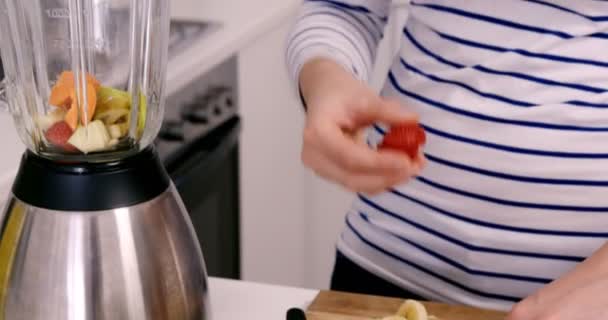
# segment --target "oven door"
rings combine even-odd
[[[209,276],[236,279],[240,279],[239,192],[239,163],[238,146],[240,131],[240,119],[235,116],[212,131],[183,149],[179,154],[166,160],[165,165],[189,213],[204,255]]]

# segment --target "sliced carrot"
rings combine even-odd
[[[90,82],[87,86],[87,117],[86,121],[83,121],[83,123],[87,123],[93,119],[96,110],[97,98],[97,94],[95,85],[91,83]],[[84,113],[83,116],[84,118]]]
[[[66,114],[65,119],[66,123],[74,130],[76,130],[78,123],[78,114],[81,114],[81,124],[85,125],[89,123],[93,118],[96,108],[97,99],[97,95],[95,86],[91,83],[87,83],[86,91],[87,95],[86,110],[88,111],[85,118],[84,103],[77,104],[76,90],[72,90],[70,95],[72,103],[70,108]]]
[[[89,74],[86,75],[87,82],[92,84],[93,85],[95,90],[97,90],[99,89],[101,85],[99,81],[93,76]]]
[[[74,87],[75,77],[74,78],[74,73],[71,71],[65,71],[60,74],[60,75],[57,82],[58,84],[65,85],[69,87]],[[100,85],[99,81],[93,76],[91,74],[87,73],[85,77],[86,77],[86,79],[87,83],[91,83],[94,85],[95,89],[99,89]]]
[[[58,83],[52,88],[51,93],[49,99],[49,104],[66,109],[70,108],[71,102],[71,87],[64,86]]]
[[[76,98],[75,81],[74,73],[71,71],[64,71],[59,75],[57,82],[52,89],[49,99],[50,104],[67,109],[69,109],[65,116],[66,123],[74,130],[76,130],[78,123],[78,114],[81,114],[81,124],[87,124],[93,118],[96,107],[97,94],[100,84],[95,77],[89,74],[86,74],[86,83],[87,101],[86,103],[87,117],[85,117],[84,107],[84,103],[78,103]]]
[[[57,83],[57,85],[62,86],[69,87],[73,87],[74,85],[74,75],[72,71],[63,71],[58,78]]]
[[[72,101],[72,91],[74,87],[74,73],[71,71],[63,71],[60,75],[56,83],[52,89],[50,95],[49,100],[49,104],[68,109],[71,107]],[[86,80],[87,84],[92,84],[94,88],[94,91],[99,90],[100,84],[97,79],[93,76],[87,73],[86,76]]]
[[[76,129],[78,125],[78,108],[75,103],[72,103],[72,105],[68,111],[65,116],[65,121],[72,130],[76,130]]]

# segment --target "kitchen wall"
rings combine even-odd
[[[335,241],[342,227],[344,215],[352,198],[351,194],[318,178],[302,166],[300,159],[301,137],[305,116],[285,69],[284,44],[292,19],[286,19],[280,27],[257,40],[239,54],[239,75],[241,109],[243,120],[243,128],[241,150],[241,183],[242,257],[243,279],[252,281],[315,288],[327,288],[333,259]]]
[[[306,255],[309,250],[308,241],[311,237],[306,207],[308,200],[304,183],[304,172],[299,162],[300,138],[304,117],[289,84],[284,62],[283,43],[288,31],[286,19],[279,28],[265,34],[239,53],[239,97],[243,128],[241,142],[241,182],[242,276],[247,280],[297,286],[309,286],[306,275],[308,265]]]
[[[335,251],[335,242],[343,226],[345,214],[353,198],[353,194],[317,177],[302,166],[300,161],[301,135],[304,116],[285,69],[284,41],[292,21],[291,17],[284,21],[280,27],[253,42],[239,53],[240,68],[240,94],[244,123],[242,146],[241,182],[243,229],[243,278],[248,280],[318,288],[328,288]],[[372,86],[378,89],[383,84],[385,76],[400,39],[402,25],[407,14],[403,4],[408,1],[397,1],[389,21],[385,39],[380,46],[375,74],[372,80]]]

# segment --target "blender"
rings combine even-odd
[[[0,50],[6,77],[0,88],[0,102],[10,110],[20,137],[27,146],[7,205],[1,218],[0,241],[0,320],[88,320],[209,319],[207,277],[202,253],[184,205],[160,162],[152,144],[160,128],[164,105],[169,28],[169,0],[0,0]]]

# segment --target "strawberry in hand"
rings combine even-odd
[[[379,149],[388,149],[398,151],[405,153],[413,160],[417,157],[421,146],[426,143],[426,135],[424,129],[416,122],[407,122],[391,127],[390,131],[384,136],[383,140],[379,146]]]

